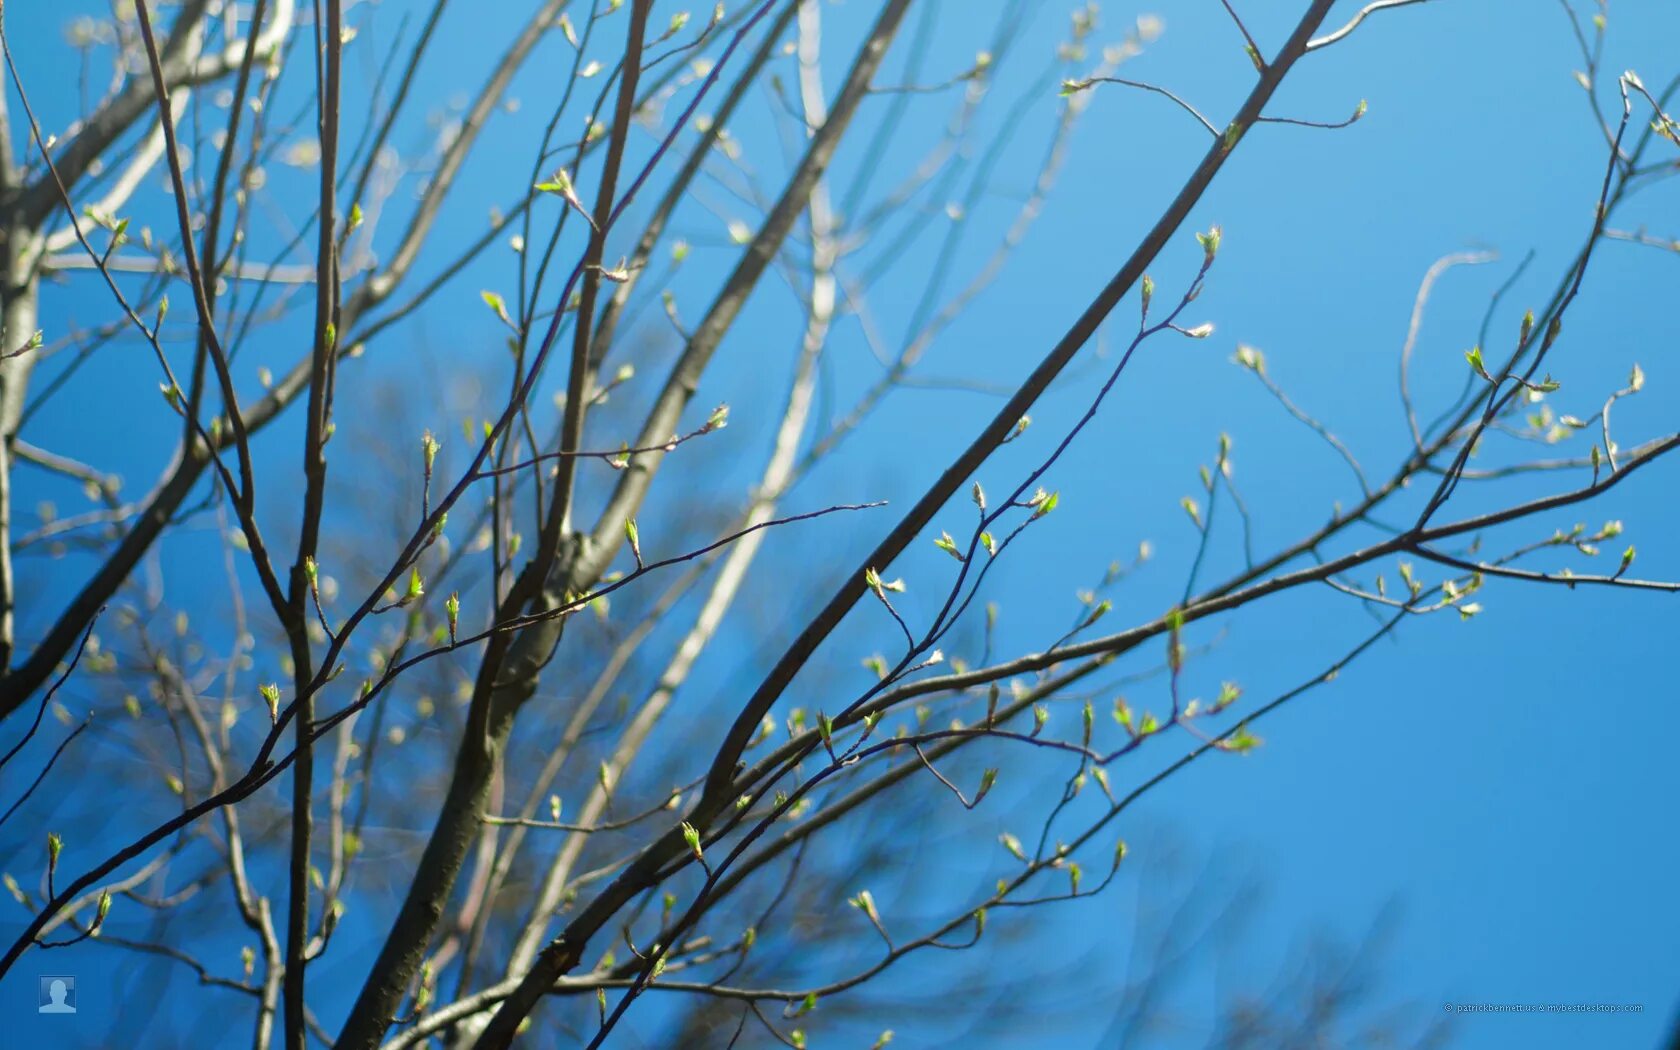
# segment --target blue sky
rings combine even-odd
[[[1356,943],[1382,923],[1375,1001],[1392,1005],[1402,1031],[1427,1025],[1446,1003],[1588,1001],[1644,1004],[1638,1016],[1464,1016],[1450,1028],[1455,1047],[1655,1046],[1674,1023],[1680,991],[1680,905],[1670,890],[1680,858],[1672,814],[1680,708],[1669,657],[1680,620],[1676,597],[1490,583],[1476,619],[1417,618],[1340,675],[1256,726],[1265,743],[1254,755],[1204,760],[1160,788],[1121,825],[1138,870],[1105,899],[1044,913],[1041,946],[1070,960],[1055,989],[1099,995],[1125,971],[1136,915],[1184,891],[1218,900],[1260,884],[1232,946],[1192,962],[1173,1004],[1185,1028],[1152,1032],[1144,1045],[1199,1045],[1214,999],[1233,989],[1258,994],[1314,934]],[[1051,476],[1062,506],[993,577],[1004,653],[1041,648],[1075,615],[1073,594],[1147,539],[1157,556],[1116,594],[1114,619],[1151,619],[1178,598],[1196,541],[1178,503],[1227,431],[1261,552],[1294,540],[1358,494],[1344,466],[1229,359],[1239,341],[1263,349],[1272,376],[1384,477],[1409,447],[1395,380],[1416,286],[1434,259],[1462,249],[1496,249],[1499,261],[1453,270],[1438,283],[1417,345],[1413,390],[1426,407],[1455,396],[1489,296],[1534,254],[1494,321],[1495,345],[1513,336],[1523,308],[1542,304],[1587,230],[1606,152],[1572,72],[1581,61],[1556,5],[1441,0],[1379,15],[1346,42],[1302,63],[1269,113],[1339,121],[1365,98],[1369,114],[1350,129],[1257,128],[1152,270],[1164,297],[1191,276],[1201,253],[1189,231],[1221,223],[1225,247],[1188,320],[1216,323],[1211,339],[1148,343],[1096,421]],[[1026,374],[1123,259],[1200,156],[1206,134],[1163,98],[1104,87],[1091,102],[1045,212],[1003,276],[928,353],[924,374],[1006,384]],[[1615,409],[1622,445],[1672,429],[1680,403],[1673,293],[1680,257],[1618,242],[1602,248],[1553,364],[1557,410],[1586,416],[1640,364],[1647,390]],[[773,538],[760,577],[688,686],[669,732],[700,731],[769,664],[791,627],[892,521],[890,509]],[[919,388],[895,393],[869,428],[798,490],[799,508],[862,499],[911,500],[997,408],[984,393]],[[1327,589],[1275,597],[1190,638],[1218,646],[1192,669],[1203,689],[1233,677],[1256,703],[1317,673],[1371,628],[1350,600]],[[700,485],[747,478],[786,380],[796,306],[780,285],[767,280],[698,397],[734,406],[732,424],[708,449],[728,466],[674,475],[644,522]],[[1171,86],[1222,124],[1253,78],[1221,6],[1200,1],[1153,5],[1166,30],[1125,73]],[[1661,463],[1594,505],[1499,534],[1514,545],[1575,524],[1623,520],[1647,578],[1680,578],[1675,468]],[[476,293],[511,281],[509,259],[496,255],[457,280],[412,330],[414,354],[448,377],[497,352]],[[63,403],[24,432],[36,444],[102,460],[142,487],[173,434],[160,405],[137,418],[125,444],[83,427]],[[943,877],[989,885],[1000,867],[997,831],[1030,826],[1043,786],[1004,778],[992,807],[951,830]],[[1633,68],[1654,84],[1672,75],[1680,8],[1632,3],[1611,10],[1606,74]],[[7,30],[43,115],[71,107],[65,71],[50,68],[67,12],[34,5],[8,11]],[[1000,489],[1084,407],[1100,371],[1083,364],[1034,410],[1035,429],[979,473]],[[498,124],[457,198],[505,202],[520,190],[496,151],[517,149],[546,87],[541,67],[520,79],[525,116]],[[440,97],[470,90],[509,27],[455,12],[449,54],[426,87]],[[866,609],[849,619],[795,699],[808,703],[832,683],[861,688],[857,660],[885,644],[881,620]],[[1012,99],[1036,79],[1066,28],[1066,4],[1039,3],[997,88]],[[932,241],[920,240],[886,271],[868,304],[882,330],[899,333],[914,307]],[[700,261],[675,287],[694,313],[729,252],[720,219],[696,207],[678,224]],[[78,413],[116,413],[156,384],[136,351],[77,386]],[[964,21],[947,0],[927,68],[960,70],[986,42],[997,0],[967,0],[989,17]],[[836,334],[832,399],[843,406],[875,373],[855,322]],[[416,386],[407,409],[452,435],[475,395],[461,383]],[[1057,100],[1050,91],[1004,162],[998,184],[1020,188],[1036,166]],[[923,550],[894,566],[913,583],[906,615],[926,615],[950,562]],[[826,4],[833,80],[874,5]],[[749,157],[773,173],[781,159],[767,105],[755,105],[736,129]],[[1676,236],[1673,188],[1653,188],[1616,225]],[[1054,1046],[1107,1046],[1107,1014],[1069,1009]],[[882,168],[904,170],[946,110],[933,107],[888,149]],[[1015,205],[999,193],[969,215],[971,244],[988,248]],[[1248,26],[1270,51],[1288,30],[1290,5],[1249,3]],[[74,558],[28,566],[35,594],[60,594],[86,567]],[[1563,486],[1545,478],[1463,496],[1460,514]],[[94,316],[103,302],[93,282],[78,276],[52,294],[56,309]],[[1240,568],[1240,536],[1221,521],[1204,580]],[[963,1046],[1027,1047],[1035,1036],[1002,1023],[963,1034]],[[200,525],[164,544],[162,565],[190,565],[209,535]],[[35,958],[0,988],[11,1017],[35,996]],[[1113,777],[1123,787],[1182,751],[1171,739]],[[479,230],[488,205],[457,210],[439,235],[459,242]],[[939,1045],[955,1035],[890,1016],[903,1045]],[[110,955],[78,953],[84,987],[114,972]],[[1100,39],[1115,39],[1137,11],[1107,4]],[[21,507],[61,495],[20,471]],[[369,358],[367,376],[414,376],[412,363]],[[37,845],[4,838],[0,861],[17,868]],[[281,425],[270,447],[277,473],[292,449]],[[842,183],[859,163],[855,148],[835,168]],[[912,987],[933,973],[919,962],[906,968]],[[354,982],[354,954],[332,971]],[[1107,342],[1125,336],[1133,300]],[[253,351],[286,359],[282,340]],[[898,82],[902,46],[882,80]]]

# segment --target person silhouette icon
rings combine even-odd
[[[40,1003],[37,1013],[48,1014],[74,1014],[78,1011],[75,1005],[66,1001],[72,986],[65,978],[54,977],[50,979],[43,979],[44,990],[48,1001]]]

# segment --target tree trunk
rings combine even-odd
[[[38,240],[31,230],[13,230],[4,239],[5,265],[4,281],[0,286],[0,673],[10,667],[14,646],[14,618],[15,588],[11,555],[11,511],[12,507],[11,452],[37,351],[25,350],[37,329],[39,287],[37,270]]]

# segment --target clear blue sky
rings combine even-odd
[[[1655,1047],[1674,1023],[1680,999],[1680,840],[1674,833],[1680,698],[1672,671],[1680,598],[1490,583],[1476,619],[1418,618],[1324,687],[1256,726],[1266,744],[1251,756],[1208,759],[1167,783],[1122,825],[1137,869],[1107,899],[1045,913],[1034,952],[1067,965],[1039,994],[1065,1004],[1112,989],[1127,974],[1137,913],[1192,894],[1217,908],[1251,884],[1265,891],[1240,907],[1243,935],[1190,961],[1172,1000],[1181,1027],[1152,1032],[1140,1045],[1200,1046],[1216,998],[1265,992],[1315,934],[1353,945],[1382,928],[1373,995],[1403,1032],[1422,1029],[1450,1003],[1584,1001],[1644,1004],[1639,1015],[1462,1017],[1449,1029],[1454,1047]],[[1581,62],[1557,5],[1443,0],[1377,16],[1347,42],[1302,64],[1270,113],[1337,121],[1367,98],[1368,116],[1343,132],[1269,126],[1250,135],[1188,224],[1224,226],[1224,250],[1189,319],[1218,325],[1210,340],[1151,343],[1052,479],[1062,506],[997,574],[987,595],[1002,603],[1001,651],[1042,648],[1074,614],[1073,594],[1148,539],[1157,557],[1116,595],[1113,619],[1150,619],[1178,598],[1196,541],[1178,503],[1227,431],[1262,553],[1302,536],[1357,493],[1344,466],[1229,360],[1239,340],[1264,350],[1272,375],[1354,449],[1370,473],[1385,477],[1408,447],[1395,378],[1416,285],[1435,258],[1466,248],[1497,249],[1499,262],[1454,270],[1438,284],[1416,351],[1415,391],[1426,407],[1455,395],[1488,298],[1529,251],[1535,258],[1493,323],[1502,340],[1550,291],[1590,223],[1605,150],[1572,72]],[[1123,259],[1200,156],[1205,135],[1166,99],[1112,88],[1094,98],[1046,211],[1002,278],[927,355],[925,375],[1007,383],[1026,374]],[[1615,410],[1623,446],[1668,430],[1680,415],[1676,255],[1610,243],[1591,273],[1552,370],[1564,384],[1556,409],[1587,417],[1638,361],[1647,390]],[[800,490],[807,503],[912,498],[997,408],[987,394],[928,389],[897,392],[866,432]],[[1326,589],[1274,598],[1190,639],[1219,644],[1195,669],[1204,685],[1235,678],[1255,703],[1317,673],[1372,626],[1348,599]],[[717,447],[751,471],[785,377],[793,303],[768,280],[698,398],[736,406]],[[1219,3],[1155,4],[1166,30],[1125,72],[1172,87],[1222,124],[1253,77]],[[814,608],[833,576],[790,591],[773,572],[758,582],[686,690],[671,732],[708,725],[773,656],[791,617]],[[1673,463],[1656,466],[1595,505],[1500,534],[1511,546],[1581,522],[1625,521],[1645,577],[1680,578],[1677,477]],[[455,281],[414,330],[416,346],[448,370],[493,353],[477,290],[511,283],[508,259],[498,256]],[[992,806],[926,860],[945,878],[987,886],[1000,870],[997,831],[1029,828],[1045,792],[1006,777]],[[1632,68],[1654,84],[1675,74],[1680,7],[1629,3],[1612,9],[1606,74]],[[74,75],[52,65],[68,6],[13,3],[6,26],[42,113],[71,108]],[[63,405],[25,433],[42,446],[99,459],[143,487],[173,431],[160,409],[138,420],[128,446],[91,445]],[[849,566],[891,521],[885,512],[772,540],[765,567]],[[470,90],[511,26],[457,10],[426,89],[439,98]],[[36,971],[80,973],[87,1007],[115,1014],[96,990],[115,970],[110,952],[30,958],[0,989],[6,1015],[33,1022]],[[1082,408],[1099,372],[1083,367],[1034,410],[1035,438],[978,475],[999,489]],[[1075,1010],[1053,1039],[993,1016],[959,1039],[971,1047],[1112,1046],[1104,1011]],[[1039,10],[1023,31],[997,88],[1012,100],[1045,69],[1070,4],[1029,3]],[[986,41],[991,18],[966,20],[960,9],[1001,10],[999,0],[947,0],[927,69],[958,71]],[[913,309],[931,242],[922,240],[875,289],[869,307],[893,341]],[[133,353],[78,389],[81,412],[116,412],[155,382]],[[851,687],[859,657],[884,646],[883,623],[860,614],[833,640],[824,670]],[[1034,111],[998,182],[1018,190],[1036,167],[1056,101],[1053,87]],[[875,374],[856,324],[835,338],[836,406]],[[1620,225],[1680,237],[1674,189],[1661,186],[1634,203]],[[529,153],[517,152],[519,176],[480,162],[457,196],[503,202],[517,194]],[[873,4],[826,5],[834,78]],[[1199,252],[1187,228],[1152,270],[1164,297],[1193,272]],[[763,104],[734,130],[766,172],[782,157]],[[1269,53],[1300,5],[1250,2],[1238,6]],[[727,258],[721,221],[694,208],[681,226],[703,260]],[[511,151],[542,106],[542,71],[521,78],[522,117],[489,141]],[[96,317],[102,291],[80,276],[54,294],[51,309]],[[935,552],[906,557],[895,569],[931,595],[950,564]],[[918,1027],[910,1010],[881,1020],[907,1045],[945,1045],[959,1033]],[[1224,518],[1204,580],[1240,567],[1240,537]],[[437,397],[438,427],[453,434],[470,395],[420,385],[415,398]],[[998,196],[969,215],[986,250],[1015,205]],[[31,563],[38,594],[60,593],[86,566]],[[7,870],[26,868],[39,844],[8,827],[0,851]],[[1465,497],[1462,509],[1562,486],[1555,478]],[[457,242],[478,232],[486,209],[462,208],[439,235]],[[1123,788],[1182,750],[1173,739],[1114,780]],[[206,534],[187,530],[161,556],[182,573]],[[902,171],[926,144],[909,130],[882,166]],[[701,265],[677,291],[696,305],[719,272]],[[1137,11],[1108,3],[1099,40],[1115,39]],[[20,470],[20,508],[54,496]],[[352,954],[332,972],[354,983],[363,963]],[[907,988],[929,979],[928,964],[913,964]],[[356,362],[394,376],[400,362]],[[881,80],[897,83],[903,47]],[[197,992],[175,980],[183,1011]],[[924,109],[923,134],[946,110]],[[912,589],[906,612],[928,615]],[[274,467],[292,460],[277,438]]]

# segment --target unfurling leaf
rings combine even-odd
[[[1218,253],[1222,240],[1222,230],[1220,226],[1212,225],[1207,233],[1196,233],[1196,239],[1203,249],[1206,263],[1211,263]]]
[[[1473,371],[1480,377],[1486,381],[1492,382],[1492,378],[1485,368],[1480,346],[1469,349],[1465,352],[1465,356]]]
[[[863,912],[873,922],[879,922],[879,914],[872,895],[870,891],[866,889],[860,891],[857,895],[849,899],[848,903]]]
[[[1186,496],[1181,498],[1181,505],[1199,530],[1203,525],[1199,507],[1196,501],[1192,497]]]
[[[877,597],[884,601],[885,599],[884,586],[878,573],[872,568],[866,568],[864,575],[866,586],[875,593]]]
[[[1254,347],[1243,344],[1239,344],[1233,359],[1237,363],[1257,373],[1264,373],[1265,367],[1265,359],[1263,353]]]
[[[1229,736],[1222,741],[1220,746],[1225,750],[1240,753],[1247,753],[1260,745],[1261,740],[1250,732],[1245,723]]]
[[[1237,684],[1228,681],[1222,683],[1220,692],[1214,704],[1209,710],[1209,714],[1218,713],[1241,697],[1241,689]]]
[[[940,537],[934,541],[936,547],[947,553],[960,562],[965,560],[964,555],[948,532],[942,532]]]
[[[1133,728],[1133,718],[1131,710],[1123,698],[1116,698],[1112,713],[1116,722],[1131,732]]]
[[[501,320],[506,324],[512,324],[506,309],[505,301],[501,295],[492,291],[486,290],[480,292],[482,299],[497,316]]]
[[[594,226],[594,221],[587,207],[578,195],[568,172],[562,168],[556,172],[550,180],[535,184],[533,188],[539,192],[555,194],[563,198],[570,207],[575,209]]]

